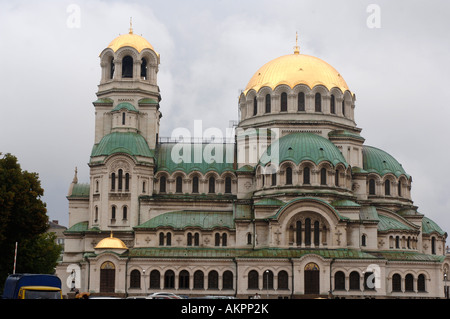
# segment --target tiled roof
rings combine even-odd
[[[189,227],[198,227],[202,229],[209,229],[225,227],[225,228],[234,229],[233,211],[225,212],[210,211],[206,212],[202,211],[175,211],[162,214],[155,217],[140,225],[135,227],[137,229],[142,229],[164,227],[171,227],[175,229],[183,229]]]

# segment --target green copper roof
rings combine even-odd
[[[332,206],[337,207],[360,207],[360,205],[350,200],[336,200],[331,203]]]
[[[379,231],[398,230],[414,230],[411,227],[393,218],[382,215],[378,215],[379,221],[378,225],[378,229]]]
[[[124,102],[117,105],[117,106],[113,108],[112,112],[117,111],[119,111],[125,109],[129,111],[138,112],[136,108],[131,104],[126,102]]]
[[[285,161],[293,161],[296,165],[305,160],[309,160],[317,164],[324,161],[330,162],[331,164],[335,166],[339,163],[343,163],[347,168],[348,165],[339,149],[330,141],[328,139],[312,133],[291,133],[273,142],[262,156],[260,160],[260,165],[265,165],[272,161],[278,155],[279,164]],[[278,154],[275,153],[278,147]]]
[[[394,158],[386,152],[374,147],[368,146],[363,146],[363,168],[368,172],[372,172],[377,173],[382,176],[386,174],[391,173],[398,177],[401,175],[405,175],[408,179],[410,177],[405,171],[400,163]]]
[[[258,201],[253,204],[256,206],[282,206],[286,203],[282,201],[274,198],[263,198],[263,199]]]
[[[90,191],[90,185],[88,184],[78,184],[78,183],[73,185],[72,193],[71,193],[70,197],[89,197]]]
[[[88,221],[82,221],[84,222],[80,222],[76,224],[75,224],[65,231],[66,232],[83,232],[88,230],[88,225],[89,225]]]
[[[234,171],[234,144],[215,144],[175,143],[168,143],[166,144],[160,144],[157,150],[157,170],[172,173],[176,171],[182,171],[188,174],[193,171],[198,171],[204,174],[211,170],[221,174],[226,171]]]
[[[103,137],[100,143],[94,145],[91,153],[91,157],[100,156],[108,156],[115,153],[126,153],[133,156],[154,157],[154,151],[149,148],[147,143],[143,136],[139,134],[131,132],[113,132]]]
[[[334,130],[336,131],[332,131],[327,135],[331,138],[335,137],[336,138],[348,138],[357,139],[362,141],[366,140],[364,138],[359,135],[360,134],[350,132],[346,130]]]
[[[198,227],[202,229],[211,229],[221,227],[232,229],[234,228],[233,212],[214,212],[210,211],[206,212],[200,211],[173,211],[175,212],[170,212],[159,215],[136,227],[137,228],[146,228],[169,227],[176,229],[183,229],[189,227]]]
[[[440,235],[444,235],[445,233],[435,222],[430,219],[426,217],[423,217],[422,222],[422,232],[425,234],[430,234],[434,232],[438,233]]]

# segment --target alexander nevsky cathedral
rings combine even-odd
[[[90,183],[79,183],[76,173],[68,191],[69,227],[65,234],[65,252],[57,270],[66,295],[76,288],[81,292],[125,297],[146,295],[162,291],[193,297],[210,295],[250,298],[257,293],[265,298],[446,298],[446,281],[450,265],[450,258],[445,255],[446,232],[416,207],[411,197],[412,178],[394,157],[376,146],[367,146],[354,118],[355,96],[337,70],[319,58],[302,54],[297,45],[292,53],[271,60],[254,73],[239,98],[239,116],[231,141],[214,139],[196,140],[186,138],[166,139],[158,136],[163,110],[157,77],[161,57],[149,42],[130,28],[129,33],[118,36],[100,54],[101,78],[94,107],[95,137],[89,161]]]

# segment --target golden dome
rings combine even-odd
[[[107,249],[105,248],[112,249],[128,249],[124,243],[120,239],[113,237],[112,232],[111,233],[110,237],[105,238],[100,241],[95,247],[95,249]]]
[[[115,52],[119,49],[123,47],[129,46],[134,48],[139,52],[147,48],[150,49],[156,53],[156,52],[151,44],[144,38],[143,37],[133,33],[132,29],[130,27],[130,30],[128,34],[124,34],[117,37],[108,45],[108,48],[110,48]]]
[[[304,84],[311,88],[311,89],[317,85],[322,85],[329,89],[336,87],[343,92],[350,91],[344,79],[332,66],[320,59],[312,56],[302,54],[296,49],[294,54],[286,55],[270,61],[259,69],[250,80],[244,92],[245,95],[249,90],[253,89],[257,91],[261,88],[266,86],[273,89],[279,85],[284,84],[292,88],[299,84]]]

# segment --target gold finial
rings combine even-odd
[[[296,44],[294,48],[294,54],[298,54],[300,53],[300,49],[298,43],[298,32],[296,32]]]
[[[130,17],[130,23],[129,34],[133,34],[132,21],[132,17]]]

